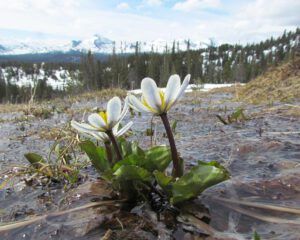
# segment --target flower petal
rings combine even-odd
[[[95,132],[91,133],[92,136],[98,140],[103,141],[107,141],[105,140],[109,139],[107,134],[103,132]]]
[[[99,130],[103,130],[107,129],[107,127],[106,123],[102,117],[98,114],[96,113],[92,113],[94,114],[89,115],[88,120],[90,124]]]
[[[169,104],[169,105],[166,110],[168,111],[183,95],[187,87],[188,87],[191,75],[189,73],[185,78],[179,90],[175,99],[176,100]]]
[[[76,121],[72,120],[71,122],[71,126],[79,132],[90,132],[97,131],[97,129],[88,124],[84,123],[79,123]]]
[[[128,97],[126,97],[124,103],[123,109],[120,115],[119,114],[118,122],[122,121],[123,117],[124,118],[128,111],[129,107],[128,101]]]
[[[131,121],[128,123],[115,134],[116,137],[119,137],[129,130],[130,127],[132,126],[133,122]]]
[[[84,123],[79,123],[76,121],[72,120],[71,122],[71,126],[75,129],[82,135],[89,138],[92,137],[96,139],[102,141],[104,141],[109,138],[108,137],[104,132],[100,132],[96,129],[88,124]]]
[[[142,102],[133,95],[129,95],[128,97],[129,105],[135,110],[139,112],[152,112],[151,110],[141,103]]]
[[[156,84],[154,80],[150,78],[144,78],[141,83],[141,88],[143,96],[149,106],[155,110],[156,110],[159,112],[161,110],[161,106],[162,104],[160,96],[159,91]]]
[[[114,97],[108,101],[107,108],[107,121],[109,126],[112,127],[115,125],[119,118],[121,113],[121,101],[119,97]]]
[[[94,136],[90,133],[81,132],[80,135],[81,136],[86,137],[84,138],[89,138],[93,137],[94,139]]]
[[[112,129],[113,135],[116,135],[118,131],[119,127],[119,123],[117,123]]]
[[[171,75],[168,81],[165,92],[165,108],[167,108],[169,104],[170,104],[175,101],[178,93],[180,89],[180,79],[179,75],[175,74],[173,75]]]
[[[104,141],[103,142],[107,140],[108,138],[108,136],[103,132],[85,132],[87,133],[83,133],[79,134],[87,138],[93,138],[100,141]]]
[[[155,109],[150,106],[145,99],[143,95],[141,96],[141,100],[140,100],[143,105],[153,113],[160,113],[160,111],[161,113],[160,108]]]

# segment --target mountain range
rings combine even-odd
[[[5,39],[0,38],[0,55],[13,55],[34,54],[57,53],[61,53],[78,52],[82,53],[87,52],[90,50],[94,53],[102,54],[121,53],[134,53],[136,50],[137,42],[115,41],[96,34],[90,38],[79,40],[43,40],[21,39]],[[156,39],[158,40],[138,42],[139,51],[144,52],[148,52],[152,51],[161,53],[165,51],[166,47],[171,50],[174,42],[176,50],[186,50],[189,42],[189,49],[198,49],[207,46],[207,44],[200,42],[195,42],[184,39],[177,39],[174,41],[166,41],[162,39]]]

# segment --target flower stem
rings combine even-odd
[[[174,138],[170,125],[167,115],[167,113],[164,113],[160,115],[160,116],[164,125],[168,137],[171,150],[172,157],[173,163],[173,176],[176,177],[181,177],[183,174],[183,164],[182,167],[179,161],[179,158]]]
[[[108,130],[107,132],[106,130],[106,133],[108,136],[113,146],[117,156],[117,159],[118,161],[122,160],[122,156],[118,145],[116,141],[115,137],[112,132],[112,130]]]
[[[113,163],[112,154],[111,146],[110,141],[105,141],[104,144],[105,145],[107,158],[110,164],[111,164]]]

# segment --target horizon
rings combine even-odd
[[[245,45],[259,42],[272,37],[277,38],[285,31],[295,31],[300,25],[300,18],[298,13],[300,9],[300,2],[295,0],[284,1],[276,0],[271,3],[265,0],[245,0],[241,1],[233,0],[126,0],[99,1],[67,0],[62,1],[54,0],[26,0],[22,1],[14,0],[7,1],[3,0],[0,4],[2,11],[2,17],[0,21],[0,40],[13,39],[48,41],[59,40],[81,40],[96,35],[110,39],[117,42],[124,41],[129,42],[138,41],[147,42],[162,39],[166,41],[172,41],[180,39],[189,39],[193,42],[206,42],[212,39],[219,45],[224,43]]]

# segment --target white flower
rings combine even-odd
[[[170,76],[165,91],[158,88],[154,80],[150,78],[144,78],[141,83],[141,87],[142,95],[141,100],[137,99],[135,96],[131,95],[128,97],[130,106],[134,109],[140,112],[148,112],[160,115],[160,114],[165,113],[180,99],[184,93],[189,83],[190,79],[190,73],[186,76],[181,86],[180,77],[176,74]]]
[[[121,101],[119,97],[114,97],[108,101],[106,110],[105,112],[95,113],[91,114],[88,118],[88,120],[89,124],[85,124],[83,127],[89,129],[87,130],[92,130],[96,131],[105,132],[109,130],[112,130],[114,126],[118,124],[124,117],[126,114],[128,110],[128,102],[126,97],[125,102],[122,112],[121,109]]]
[[[126,97],[125,102],[122,112],[121,109],[121,101],[119,97],[115,97],[110,99],[107,104],[107,108],[106,112],[94,113],[88,116],[88,123],[79,123],[73,120],[71,122],[71,126],[81,133],[83,134],[87,134],[99,140],[106,140],[108,137],[105,132],[112,131],[115,137],[120,136],[126,132],[130,127],[134,123],[130,122],[118,131],[119,124],[126,114],[128,110],[128,101]]]
[[[72,120],[71,122],[71,126],[78,131],[82,135],[89,138],[91,137],[103,142],[105,142],[109,140],[109,138],[107,134],[106,133],[88,129],[86,128],[91,126],[85,123],[79,123],[76,121]],[[116,124],[114,128],[112,130],[113,134],[115,137],[119,137],[121,136],[128,131],[131,126],[132,126],[133,122],[132,121],[128,123],[124,126],[124,127],[119,130],[118,131],[119,125],[120,124]]]

